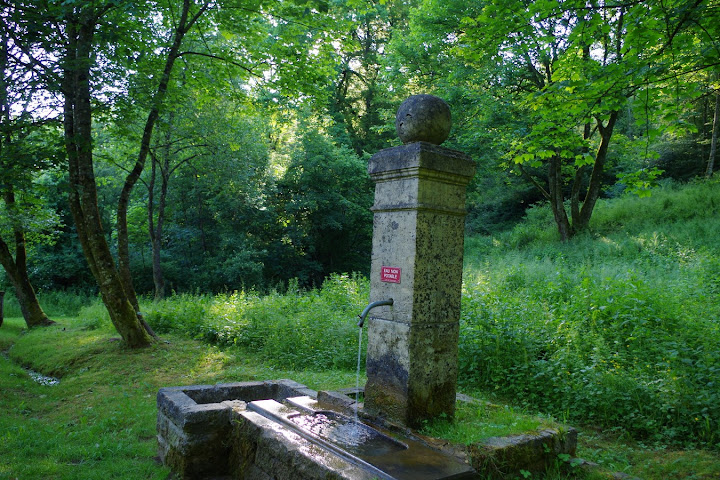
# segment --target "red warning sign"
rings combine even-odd
[[[393,267],[381,266],[381,281],[389,283],[401,283],[401,269],[397,267]]]

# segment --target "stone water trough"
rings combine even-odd
[[[369,480],[373,479],[422,480],[500,478],[522,470],[540,473],[555,462],[559,453],[574,454],[578,433],[572,428],[563,432],[551,429],[510,437],[494,437],[472,445],[455,445],[423,437],[404,427],[360,413],[360,424],[354,422],[355,400],[341,392],[317,392],[291,380],[279,380],[162,388],[157,395],[159,456],[179,479],[326,480]],[[345,423],[331,422],[340,417]]]
[[[376,479],[397,480],[455,480],[496,477],[522,470],[542,471],[563,453],[574,455],[577,435],[573,429],[549,430],[500,439],[491,439],[468,446],[422,438],[412,430],[437,417],[454,418],[456,402],[457,360],[461,295],[466,187],[475,174],[475,165],[466,154],[439,146],[451,132],[450,110],[446,103],[437,97],[422,95],[410,97],[398,110],[395,126],[404,145],[379,151],[370,160],[367,171],[375,184],[370,302],[361,315],[361,329],[367,317],[368,341],[364,399],[361,406],[342,393],[316,392],[290,380],[165,388],[158,392],[158,435],[161,459],[182,479],[221,478],[264,480]]]

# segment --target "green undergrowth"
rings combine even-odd
[[[76,316],[84,308],[92,305],[98,301],[98,296],[86,292],[82,292],[71,290],[66,291],[39,291],[37,294],[43,310],[51,319],[55,320],[55,317],[70,316]],[[16,299],[12,287],[6,293],[4,300],[4,315],[8,317],[20,317],[22,314]]]
[[[537,209],[514,231],[493,237],[473,238],[468,241],[465,270],[460,341],[461,384],[496,392],[529,408],[604,428],[618,428],[642,443],[720,449],[720,242],[720,185],[716,182],[659,190],[649,198],[630,198],[599,204],[594,230],[562,244],[552,240],[552,223],[548,223],[549,209]]]
[[[450,419],[443,415],[436,419],[426,421],[420,430],[420,435],[465,446],[480,444],[492,438],[524,435],[533,436],[547,429],[556,430],[559,439],[568,431],[567,426],[560,424],[550,417],[531,414],[522,409],[506,404],[498,404],[487,401],[476,391],[471,401],[464,399],[457,402],[454,418]],[[567,454],[558,454],[554,462],[548,462],[547,470],[541,474],[523,470],[513,475],[508,474],[505,478],[516,479],[541,478],[547,480],[576,479],[589,480],[607,480],[611,474],[601,469],[584,469],[579,467],[582,461]]]
[[[580,430],[577,457],[590,460],[600,467],[601,471],[622,473],[646,480],[712,480],[720,478],[720,456],[715,452],[699,449],[680,449],[662,445],[653,445],[632,439],[621,429],[616,428],[606,429],[587,427]],[[614,476],[615,479],[623,477]]]
[[[175,332],[218,345],[239,347],[259,355],[265,362],[275,366],[296,369],[354,369],[357,363],[358,317],[369,295],[369,282],[361,276],[333,275],[325,281],[321,289],[302,290],[292,286],[283,295],[277,292],[266,295],[243,291],[217,295],[177,295],[161,302],[149,304],[145,308],[147,321],[158,333]]]

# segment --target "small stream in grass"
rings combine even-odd
[[[60,380],[54,377],[46,376],[44,375],[29,369],[25,369],[25,370],[33,380],[37,383],[41,385],[48,386],[53,386],[59,384]]]
[[[53,377],[44,375],[31,369],[21,366],[26,373],[37,383],[44,386],[52,386],[56,385],[60,383],[60,379]],[[6,351],[1,351],[0,355],[12,363],[15,363],[9,356]]]

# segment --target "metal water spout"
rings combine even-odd
[[[380,306],[393,306],[393,300],[391,297],[390,299],[373,302],[368,305],[359,316],[360,320],[357,324],[361,329],[364,324],[365,319],[369,312],[374,308]]]

